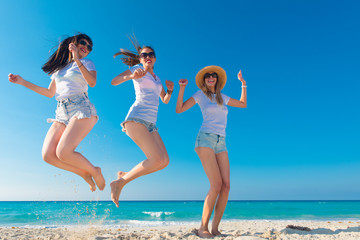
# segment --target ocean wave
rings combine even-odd
[[[177,226],[191,224],[196,224],[199,222],[189,221],[149,221],[131,220],[127,220],[129,221],[120,222],[120,225],[124,225],[128,227],[148,227],[165,226]]]
[[[149,215],[152,217],[160,218],[162,215],[168,216],[173,214],[176,212],[165,212],[161,211],[157,212],[148,212],[144,211],[141,213]]]

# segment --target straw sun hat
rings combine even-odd
[[[212,66],[209,66],[205,67],[198,72],[195,79],[196,79],[196,83],[199,88],[202,89],[203,85],[204,77],[205,74],[209,72],[213,72],[217,73],[218,77],[217,81],[219,81],[219,84],[220,90],[223,89],[226,83],[227,78],[226,73],[224,69],[218,66],[210,65]]]

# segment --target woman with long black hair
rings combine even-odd
[[[105,181],[100,168],[94,166],[80,153],[75,151],[77,147],[94,126],[98,119],[95,107],[90,101],[88,95],[88,85],[94,87],[96,83],[96,70],[93,62],[89,59],[85,59],[92,50],[93,43],[89,36],[83,34],[79,34],[72,37],[68,37],[60,43],[57,49],[43,66],[42,70],[51,76],[51,82],[48,88],[41,87],[23,79],[20,75],[9,74],[8,78],[10,82],[24,86],[35,92],[50,98],[55,97],[57,101],[56,119],[48,119],[48,122],[53,122],[44,140],[42,151],[42,156],[45,161],[50,164],[61,169],[72,172],[82,177],[90,186],[91,191],[96,191],[96,184],[101,191],[105,186]]]

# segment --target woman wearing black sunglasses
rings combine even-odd
[[[199,157],[210,183],[210,189],[205,199],[203,209],[201,224],[198,234],[201,237],[209,238],[221,234],[218,228],[228,200],[228,196],[230,188],[230,171],[229,160],[225,142],[225,133],[227,122],[227,116],[228,110],[226,105],[242,108],[247,107],[246,83],[242,76],[241,70],[238,74],[238,78],[242,84],[242,92],[240,100],[231,98],[221,93],[221,89],[225,86],[226,80],[226,73],[221,67],[215,66],[209,66],[200,70],[196,76],[196,84],[200,89],[190,98],[187,101],[183,102],[184,91],[188,81],[184,79],[179,80],[180,89],[177,101],[176,112],[179,113],[186,111],[198,103],[200,107],[203,117],[203,122],[197,137],[195,144],[195,150]],[[215,206],[214,217],[212,223],[211,234],[208,228],[210,217],[214,209]]]
[[[47,134],[43,145],[42,154],[44,161],[54,166],[74,173],[82,177],[90,186],[91,191],[96,191],[96,184],[101,191],[105,186],[105,181],[100,168],[94,166],[80,153],[75,151],[79,144],[91,130],[97,122],[98,118],[95,107],[89,100],[87,92],[89,86],[94,87],[96,83],[96,70],[92,61],[84,58],[92,51],[92,40],[86,34],[77,34],[79,35],[67,38],[60,43],[57,50],[51,55],[47,62],[43,65],[42,70],[51,75],[51,81],[48,88],[41,87],[23,79],[20,75],[9,74],[9,80],[10,82],[22,85],[40,94],[51,98],[55,96],[57,101],[56,118],[47,120],[53,123]]]
[[[118,179],[114,181],[110,184],[111,188],[111,198],[118,208],[119,204],[119,198],[121,191],[126,184],[139,177],[165,168],[169,162],[169,158],[166,149],[157,129],[156,124],[159,101],[159,97],[166,104],[169,102],[174,86],[173,82],[165,80],[167,91],[165,91],[159,77],[154,74],[154,66],[156,59],[154,49],[148,46],[140,47],[135,37],[131,41],[138,52],[133,52],[126,50],[122,50],[114,55],[114,57],[121,55],[123,63],[131,67],[116,77],[112,81],[112,85],[118,85],[132,79],[134,85],[136,96],[136,100],[131,107],[125,120],[122,124],[123,130],[141,149],[147,157],[147,159],[138,164],[128,172],[118,172]]]

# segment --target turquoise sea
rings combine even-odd
[[[200,222],[203,201],[121,201],[118,209],[111,201],[19,201],[7,202],[0,202],[0,226],[54,227],[98,225],[102,226],[115,227],[148,226],[171,225],[181,224],[191,222]],[[246,220],[315,220],[338,221],[345,220],[360,221],[360,201],[229,201],[223,217],[223,221]]]

